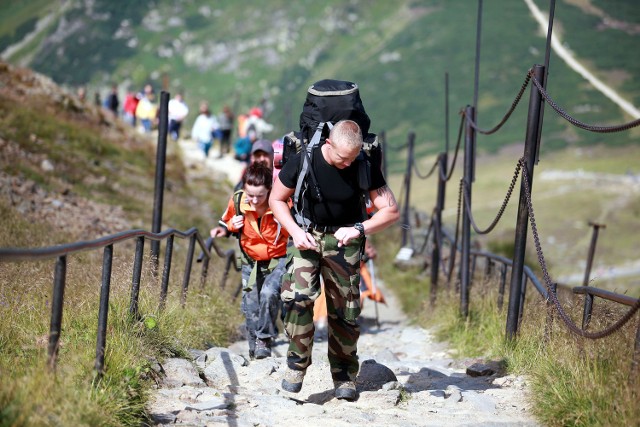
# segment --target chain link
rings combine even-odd
[[[417,167],[416,161],[415,160],[415,156],[412,160],[412,165],[415,172],[418,178],[423,180],[429,178],[433,173],[438,165],[440,158],[440,154],[436,159],[429,172],[425,175],[421,175]]]
[[[592,339],[598,339],[606,337],[617,331],[629,321],[640,308],[640,300],[619,320],[608,328],[598,332],[588,332],[578,327],[563,309],[558,299],[556,294],[552,289],[552,282],[546,264],[542,250],[536,224],[528,179],[528,171],[524,157],[519,160],[523,170],[522,180],[525,191],[525,195],[532,232],[534,239],[538,261],[542,269],[547,290],[549,297],[557,310],[560,317],[564,322],[571,332],[582,337]]]
[[[466,118],[470,125],[478,132],[485,135],[489,135],[494,133],[498,131],[506,122],[514,111],[521,99],[524,92],[530,81],[532,77],[531,70],[527,74],[520,90],[513,102],[510,108],[499,123],[493,128],[489,130],[484,130],[478,127],[476,123],[469,117],[467,117],[463,109],[462,113]]]
[[[481,230],[476,224],[472,214],[470,203],[471,196],[469,192],[469,188],[462,179],[464,191],[464,201],[468,214],[470,222],[474,230],[479,234],[487,234],[493,230],[501,218],[508,204],[521,169],[521,165],[519,161],[516,166],[512,180],[502,204],[496,216],[490,225],[485,230]]]
[[[444,172],[440,172],[443,181],[448,182],[451,178],[455,169],[457,161],[459,150],[461,145],[462,133],[465,119],[463,114],[461,118],[456,146],[453,159],[447,176],[444,176]]]
[[[590,125],[582,122],[572,117],[561,108],[554,102],[546,91],[535,77],[531,69],[529,72],[533,82],[538,89],[540,93],[547,103],[562,117],[574,125],[582,129],[598,133],[612,133],[627,130],[640,125],[640,119],[635,120],[625,124],[613,126],[608,126]]]
[[[460,179],[457,208],[456,222],[455,235],[453,245],[454,250],[452,251],[454,255],[450,258],[450,267],[448,277],[448,283],[450,283],[452,278],[452,274],[454,269],[453,266],[458,249],[459,231],[460,227],[461,213],[462,199],[463,183],[463,179]]]

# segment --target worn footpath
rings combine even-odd
[[[356,382],[359,396],[355,402],[334,399],[327,356],[327,343],[322,332],[313,347],[313,364],[309,367],[300,393],[292,394],[281,390],[280,383],[286,367],[287,339],[281,334],[273,349],[273,357],[260,360],[249,360],[247,341],[236,342],[227,348],[211,348],[205,351],[192,350],[193,359],[168,359],[156,366],[162,380],[148,408],[155,425],[224,426],[270,426],[293,425],[301,422],[310,426],[345,426],[384,425],[389,426],[538,425],[528,412],[526,378],[511,376],[502,376],[498,364],[473,361],[454,361],[449,357],[445,344],[435,342],[430,331],[409,324],[390,291],[384,290],[387,305],[367,300],[361,318],[362,333],[359,343],[361,368]]]
[[[260,360],[249,360],[247,341],[236,342],[226,348],[212,348],[205,350],[192,350],[190,359],[175,358],[162,361],[156,365],[158,385],[152,393],[148,409],[153,425],[216,426],[263,426],[302,425],[327,427],[376,425],[395,426],[460,426],[473,425],[490,426],[507,425],[533,426],[538,425],[530,413],[527,403],[527,378],[503,375],[500,364],[491,361],[453,360],[450,356],[446,344],[436,342],[431,331],[412,325],[401,311],[394,295],[378,280],[387,302],[383,305],[366,299],[361,319],[361,336],[358,347],[361,367],[357,380],[358,399],[353,402],[335,399],[327,357],[326,333],[318,332],[313,351],[313,364],[308,368],[301,393],[293,394],[284,391],[279,387],[286,368],[287,340],[281,332],[273,348],[273,357]]]

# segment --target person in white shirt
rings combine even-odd
[[[168,130],[172,140],[177,141],[179,137],[180,130],[183,122],[189,112],[189,109],[186,103],[184,102],[182,94],[178,93],[168,102],[168,115],[169,125]]]
[[[202,102],[200,105],[200,112],[192,128],[191,135],[192,140],[196,141],[203,152],[206,159],[213,144],[213,133],[219,129],[219,125],[215,116],[212,116],[207,102]]]

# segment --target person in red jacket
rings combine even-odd
[[[239,235],[239,242],[242,254],[242,277],[243,293],[241,309],[246,319],[246,326],[249,344],[249,357],[260,359],[271,356],[271,343],[278,334],[276,323],[280,302],[280,290],[281,280],[286,268],[286,254],[289,235],[276,219],[269,207],[268,201],[273,181],[272,168],[260,162],[256,162],[247,167],[242,178],[243,188],[229,200],[228,206],[222,217],[229,231]]]

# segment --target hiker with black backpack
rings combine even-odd
[[[241,271],[243,291],[241,309],[245,316],[250,358],[262,359],[271,356],[271,344],[278,334],[276,322],[280,305],[280,291],[281,279],[285,269],[286,250],[289,234],[277,221],[269,207],[268,201],[273,181],[272,169],[260,162],[255,162],[246,169],[242,178],[243,188],[236,192],[229,201],[228,206],[222,217],[229,231],[238,235],[241,255]]]
[[[295,393],[300,392],[306,371],[311,362],[314,329],[313,320],[314,302],[320,294],[320,274],[324,280],[328,317],[328,356],[337,399],[355,400],[357,396],[355,381],[359,368],[357,345],[360,331],[358,321],[360,310],[359,269],[365,246],[365,235],[380,231],[399,220],[399,211],[394,195],[387,185],[379,164],[380,156],[363,154],[363,133],[370,143],[372,135],[368,134],[370,120],[364,111],[355,83],[332,80],[323,80],[311,86],[301,116],[301,131],[296,137],[301,147],[299,152],[288,156],[272,188],[269,204],[276,218],[289,233],[293,241],[287,252],[287,271],[283,276],[281,296],[285,310],[284,326],[290,342],[287,354],[287,369],[281,384],[284,390]],[[372,217],[367,218],[365,203],[367,197],[378,212]],[[284,147],[294,145],[289,138]],[[293,209],[289,204],[289,198],[293,198]]]

